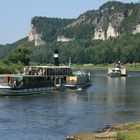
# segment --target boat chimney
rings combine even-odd
[[[69,66],[71,66],[71,57],[69,57]]]
[[[58,49],[54,50],[54,64],[55,66],[59,66],[59,61],[58,50],[56,50]]]

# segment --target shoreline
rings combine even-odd
[[[126,123],[120,124],[116,124],[108,125],[104,128],[98,131],[82,132],[80,132],[70,136],[67,136],[66,140],[126,140],[130,139],[133,140],[140,139],[140,121],[135,121],[133,122]]]
[[[81,65],[83,64],[74,64],[73,67],[75,68],[79,68],[80,70],[80,68],[84,69],[97,70],[106,70],[107,71],[109,67],[111,67],[115,64],[106,64],[102,65],[100,64],[96,65],[92,65],[88,64],[90,65],[86,64]],[[127,71],[140,71],[140,64],[138,63],[139,64],[135,63],[137,64],[133,63],[135,64],[125,64],[124,66],[126,67]]]

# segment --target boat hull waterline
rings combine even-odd
[[[42,87],[40,88],[28,88],[22,89],[8,88],[1,88],[0,91],[0,95],[15,96],[16,95],[17,96],[24,95],[39,94],[43,92],[45,93],[46,92],[51,91],[56,89],[53,87]]]

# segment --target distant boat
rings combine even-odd
[[[116,77],[127,76],[127,71],[124,65],[123,67],[120,63],[120,61],[118,61],[118,63],[113,66],[115,67],[109,67],[108,70],[108,75],[112,77]]]

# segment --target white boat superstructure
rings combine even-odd
[[[113,66],[115,67],[109,67],[108,70],[108,75],[110,75],[112,77],[118,77],[123,76],[127,76],[127,71],[125,67],[126,66],[124,66],[119,63],[118,63]]]

